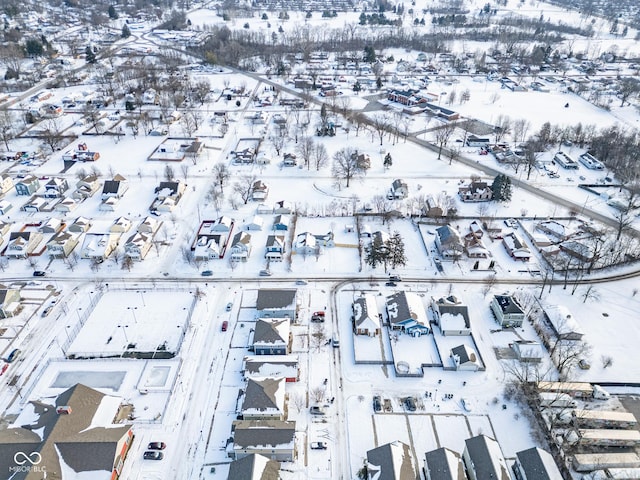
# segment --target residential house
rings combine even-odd
[[[154,235],[158,232],[162,225],[162,221],[152,216],[147,216],[140,224],[137,229],[138,232],[148,234],[154,234]]]
[[[519,361],[525,363],[541,363],[544,353],[543,347],[539,342],[526,340],[516,340],[510,345],[516,356]]]
[[[279,232],[285,232],[289,229],[290,221],[290,217],[287,215],[277,215],[274,220],[273,226],[273,230]]]
[[[242,404],[242,415],[244,420],[259,420],[261,419],[284,420],[286,415],[285,410],[285,380],[282,376],[276,378],[248,379]]]
[[[62,199],[55,205],[54,210],[59,213],[66,214],[71,212],[77,208],[80,202],[72,197],[68,197]]]
[[[305,232],[297,235],[295,238],[293,245],[293,249],[297,254],[305,256],[308,255],[318,254],[320,250],[319,246],[317,244],[315,236],[309,232]]]
[[[585,152],[579,156],[579,161],[587,168],[593,170],[602,170],[606,167],[602,162],[588,152]]]
[[[513,296],[506,294],[494,295],[491,304],[491,309],[498,324],[502,327],[520,327],[525,319],[525,314],[523,309],[518,302]]]
[[[252,454],[260,454],[273,460],[285,462],[293,461],[295,457],[295,442],[296,422],[292,421],[268,420],[239,420],[233,422],[232,428],[233,434],[233,444],[230,456],[237,460]]]
[[[425,198],[425,203],[423,207],[423,215],[430,218],[438,218],[443,216],[444,212],[442,208],[431,194],[427,194]]]
[[[2,242],[4,237],[10,232],[12,223],[4,222],[5,221],[0,220],[0,245]]]
[[[220,216],[210,227],[211,232],[223,232],[230,233],[233,228],[234,224],[234,220],[227,216]]]
[[[451,349],[450,355],[455,365],[455,369],[458,371],[478,371],[482,366],[477,354],[469,346],[462,344]]]
[[[112,180],[108,180],[104,182],[104,184],[101,196],[102,200],[113,197],[120,199],[128,189],[128,182],[125,178],[120,175],[116,175]]]
[[[20,209],[24,211],[30,213],[42,212],[49,211],[53,211],[52,202],[48,200],[43,197],[37,196],[32,196],[27,203],[24,204]]]
[[[0,200],[0,215],[5,215],[13,208],[13,204],[8,201],[3,199],[4,200]]]
[[[14,187],[14,181],[13,179],[10,175],[3,173],[1,174],[0,175],[0,197],[5,195],[11,191]]]
[[[87,232],[91,225],[91,220],[84,217],[77,217],[73,222],[67,229],[71,232],[78,233],[82,233]]]
[[[231,251],[231,260],[235,261],[239,261],[246,262],[251,253],[251,235],[246,232],[239,232],[232,238],[230,253]]]
[[[466,468],[467,475],[470,480],[511,480],[507,465],[498,443],[493,439],[484,435],[479,435],[465,440],[465,447],[462,458]]]
[[[114,419],[126,418],[126,412],[121,410],[122,399],[104,394],[79,383],[59,394],[55,399],[50,397],[32,401],[19,417],[15,428],[4,429],[0,434],[0,470],[10,472],[16,468],[16,461],[23,452],[38,452],[37,465],[41,470],[14,474],[11,478],[34,479],[90,478],[94,480],[111,480],[121,477],[123,466],[133,439],[132,425],[127,423],[113,423]]]
[[[560,340],[577,341],[581,341],[584,335],[584,332],[574,317],[569,309],[562,305],[548,305],[543,308],[545,321],[550,325],[556,337]]]
[[[391,200],[396,199],[403,199],[407,197],[409,193],[408,185],[404,180],[400,179],[395,179],[392,183],[391,187],[388,193],[387,198]]]
[[[117,246],[121,234],[112,232],[107,233],[86,233],[81,250],[81,257],[85,259],[91,259],[99,262],[104,260],[110,256],[110,255]]]
[[[43,196],[46,198],[59,198],[63,196],[65,192],[69,189],[69,186],[66,178],[58,177],[54,177],[47,182],[44,187],[45,188]]]
[[[474,232],[471,232],[464,236],[464,250],[469,258],[487,258],[491,255],[489,251],[484,244],[480,237]]]
[[[571,240],[569,241],[565,241],[560,244],[559,245],[560,250],[569,256],[577,260],[578,262],[589,263],[593,262],[595,258],[595,252],[591,246],[582,241],[575,241]]]
[[[251,231],[260,231],[263,229],[264,223],[264,219],[261,217],[256,215],[248,222],[245,225],[246,230]]]
[[[525,242],[514,232],[511,232],[503,236],[502,242],[504,247],[507,252],[513,259],[525,262],[529,260],[531,256],[531,252],[529,248]]]
[[[290,319],[295,319],[297,315],[297,291],[294,289],[259,289],[257,299],[257,317],[266,318],[281,318],[286,317]]]
[[[460,199],[464,202],[485,202],[493,200],[493,192],[490,185],[486,182],[478,181],[471,181],[468,185],[460,187],[458,193]]]
[[[276,202],[273,211],[274,214],[281,215],[286,214],[286,215],[290,214],[294,212],[293,206],[290,202],[282,200],[283,201]]]
[[[261,180],[257,180],[252,186],[251,195],[251,199],[254,201],[263,201],[268,197],[269,189],[268,185]]]
[[[118,217],[114,222],[110,228],[110,232],[119,233],[126,233],[131,229],[132,225],[132,221],[125,217]]]
[[[550,453],[537,447],[533,447],[526,450],[523,450],[516,453],[516,460],[513,466],[513,470],[517,480],[554,480],[563,478],[553,457]]]
[[[579,165],[576,161],[564,152],[560,151],[554,155],[553,161],[560,166],[565,169],[578,169]]]
[[[559,241],[563,241],[567,239],[571,235],[567,227],[563,224],[554,220],[549,220],[540,222],[536,225],[535,229],[545,234],[550,236]]]
[[[366,294],[356,299],[355,299],[352,305],[353,316],[352,314],[353,330],[356,335],[366,335],[372,337],[379,335],[381,331],[380,320],[381,316],[378,310],[377,304],[374,296],[370,294]]]
[[[146,256],[151,248],[153,243],[153,238],[154,234],[136,232],[128,238],[124,246],[124,255],[135,260],[143,260]]]
[[[248,356],[244,358],[244,364],[243,373],[245,378],[284,377],[287,383],[299,381],[299,368],[298,357],[294,355],[256,355],[254,356]]]
[[[100,182],[98,177],[94,174],[90,174],[85,176],[76,183],[76,190],[73,192],[72,197],[77,200],[82,200],[90,197],[94,195],[100,188]]]
[[[366,463],[368,475],[368,480],[415,480],[420,478],[417,467],[416,460],[413,455],[411,447],[403,442],[396,440],[396,441],[382,445],[367,452],[367,459]]]
[[[491,221],[484,221],[482,225],[484,230],[487,232],[488,236],[492,239],[503,239],[502,227],[497,222]]]
[[[357,151],[352,154],[352,158],[354,158],[355,157],[357,168],[361,170],[368,170],[371,166],[371,159],[369,155],[365,153],[358,153]]]
[[[280,464],[279,462],[259,454],[251,454],[239,459],[232,461],[229,465],[229,472],[227,478],[235,480],[280,480]]]
[[[266,249],[265,258],[271,261],[282,261],[285,250],[285,235],[268,235],[266,243]]]
[[[40,181],[36,176],[32,175],[28,175],[18,181],[14,184],[16,191],[17,195],[26,196],[34,194],[40,187]]]
[[[464,246],[459,233],[449,225],[445,225],[437,228],[435,231],[435,245],[437,250],[443,258],[452,259],[460,258],[464,250]]]
[[[412,336],[419,336],[428,334],[430,330],[428,320],[420,297],[416,293],[410,292],[400,291],[386,297],[385,303],[388,320],[392,330],[400,330]]]
[[[168,212],[172,212],[182,197],[186,189],[186,184],[180,181],[162,181],[155,189],[156,198],[150,207],[150,211]]]
[[[443,336],[452,336],[471,335],[471,328],[468,307],[461,302],[455,295],[450,295],[436,300],[433,296],[431,302],[431,307],[434,314],[434,321],[439,327]]]
[[[117,197],[107,197],[109,198],[102,199],[99,208],[100,211],[111,212],[115,212],[115,211],[121,200]]]
[[[4,255],[11,258],[26,258],[29,256],[36,254],[36,250],[40,245],[43,240],[43,236],[42,233],[35,231],[21,231],[17,232],[12,232],[9,238],[9,242],[5,250]]]
[[[291,336],[290,331],[290,318],[259,318],[256,322],[255,329],[253,333],[253,340],[252,344],[255,355],[286,355],[290,353]]]
[[[329,232],[325,234],[313,234],[316,241],[316,245],[320,247],[331,247],[331,248],[335,246],[334,236],[333,232]]]
[[[64,223],[58,218],[53,217],[48,219],[38,227],[38,231],[42,233],[57,233],[64,228]]]
[[[46,245],[47,252],[51,258],[67,258],[71,252],[75,249],[79,242],[80,234],[68,231],[60,231],[52,237]]]
[[[426,480],[467,480],[461,456],[456,452],[444,447],[430,451],[425,454],[425,459],[424,472]]]
[[[7,318],[15,316],[20,310],[21,304],[20,305],[21,298],[19,289],[3,288],[0,291],[0,318]]]

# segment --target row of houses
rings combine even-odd
[[[451,449],[444,447],[426,452],[423,471],[426,480],[511,480],[512,476],[498,442],[492,438],[485,435],[479,435],[465,440],[465,447],[462,455]],[[410,446],[399,440],[368,450],[366,464],[368,479],[413,480],[420,477],[415,459]],[[547,451],[535,447],[517,452],[515,461],[511,467],[516,480],[555,480],[563,478],[553,458]]]
[[[0,223],[0,243],[4,242],[2,238],[8,234],[8,242],[3,254],[10,258],[22,259],[47,253],[51,258],[63,259],[69,257],[83,239],[80,255],[81,258],[103,261],[108,258],[117,247],[122,236],[131,230],[133,222],[125,217],[118,217],[106,231],[89,231],[92,226],[92,220],[84,217],[77,217],[72,223],[68,224],[57,218],[51,218],[43,223],[22,226],[18,231],[10,231],[11,224],[5,223]],[[152,217],[146,217],[138,226],[136,232],[130,235],[124,244],[124,255],[135,260],[142,260],[150,250],[155,236],[163,223],[157,219]]]

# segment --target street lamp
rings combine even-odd
[[[134,321],[137,325],[137,319],[135,315],[135,310],[138,308],[136,307],[127,307],[128,310],[130,310],[133,316]]]
[[[116,326],[122,329],[127,345],[128,343],[129,345],[128,335],[127,337],[126,331],[125,329],[129,326],[127,325],[118,325]]]

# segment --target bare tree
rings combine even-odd
[[[494,130],[495,142],[498,143],[508,135],[511,131],[511,122],[510,117],[500,114],[496,119]]]
[[[316,143],[311,156],[316,171],[318,171],[328,163],[329,157],[326,148],[323,144]]]
[[[42,137],[44,142],[48,145],[52,152],[55,152],[59,147],[63,140],[62,129],[61,123],[59,117],[54,117],[46,119],[41,122],[42,130]]]
[[[237,181],[233,185],[233,192],[239,195],[246,206],[253,192],[253,186],[257,179],[256,175],[247,174],[239,177]]]
[[[483,283],[482,292],[484,297],[486,297],[492,289],[497,283],[497,279],[495,275],[496,274],[493,274],[486,277],[485,278]]]
[[[384,113],[377,113],[371,120],[371,125],[377,134],[382,147],[385,133],[389,131],[391,124],[391,122],[388,114]]]
[[[296,151],[300,156],[303,160],[308,169],[310,169],[311,162],[311,158],[315,149],[315,143],[312,137],[307,137],[300,138],[300,143],[298,143]]]
[[[438,148],[438,160],[441,159],[442,150],[447,144],[451,136],[455,130],[455,124],[451,123],[447,123],[437,128],[435,132],[435,141]]]
[[[228,181],[231,175],[228,166],[222,162],[218,162],[213,168],[214,179],[221,193],[224,193],[224,187]]]
[[[0,110],[0,139],[4,144],[7,151],[10,151],[9,145],[9,141],[14,138],[16,133],[14,130],[14,120],[11,113],[5,107]]]
[[[332,173],[335,179],[339,182],[345,180],[347,189],[349,186],[351,180],[364,175],[366,171],[360,164],[358,160],[358,155],[356,150],[350,147],[345,147],[334,154],[333,160]]]
[[[175,178],[175,172],[172,166],[167,164],[165,167],[164,172],[164,177],[166,181],[173,181]]]

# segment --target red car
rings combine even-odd
[[[4,364],[0,370],[0,376],[4,374],[8,368],[9,366],[9,364],[8,363],[4,363]]]
[[[227,322],[226,320],[222,322],[221,329],[224,332],[226,332],[228,328],[228,320]]]

